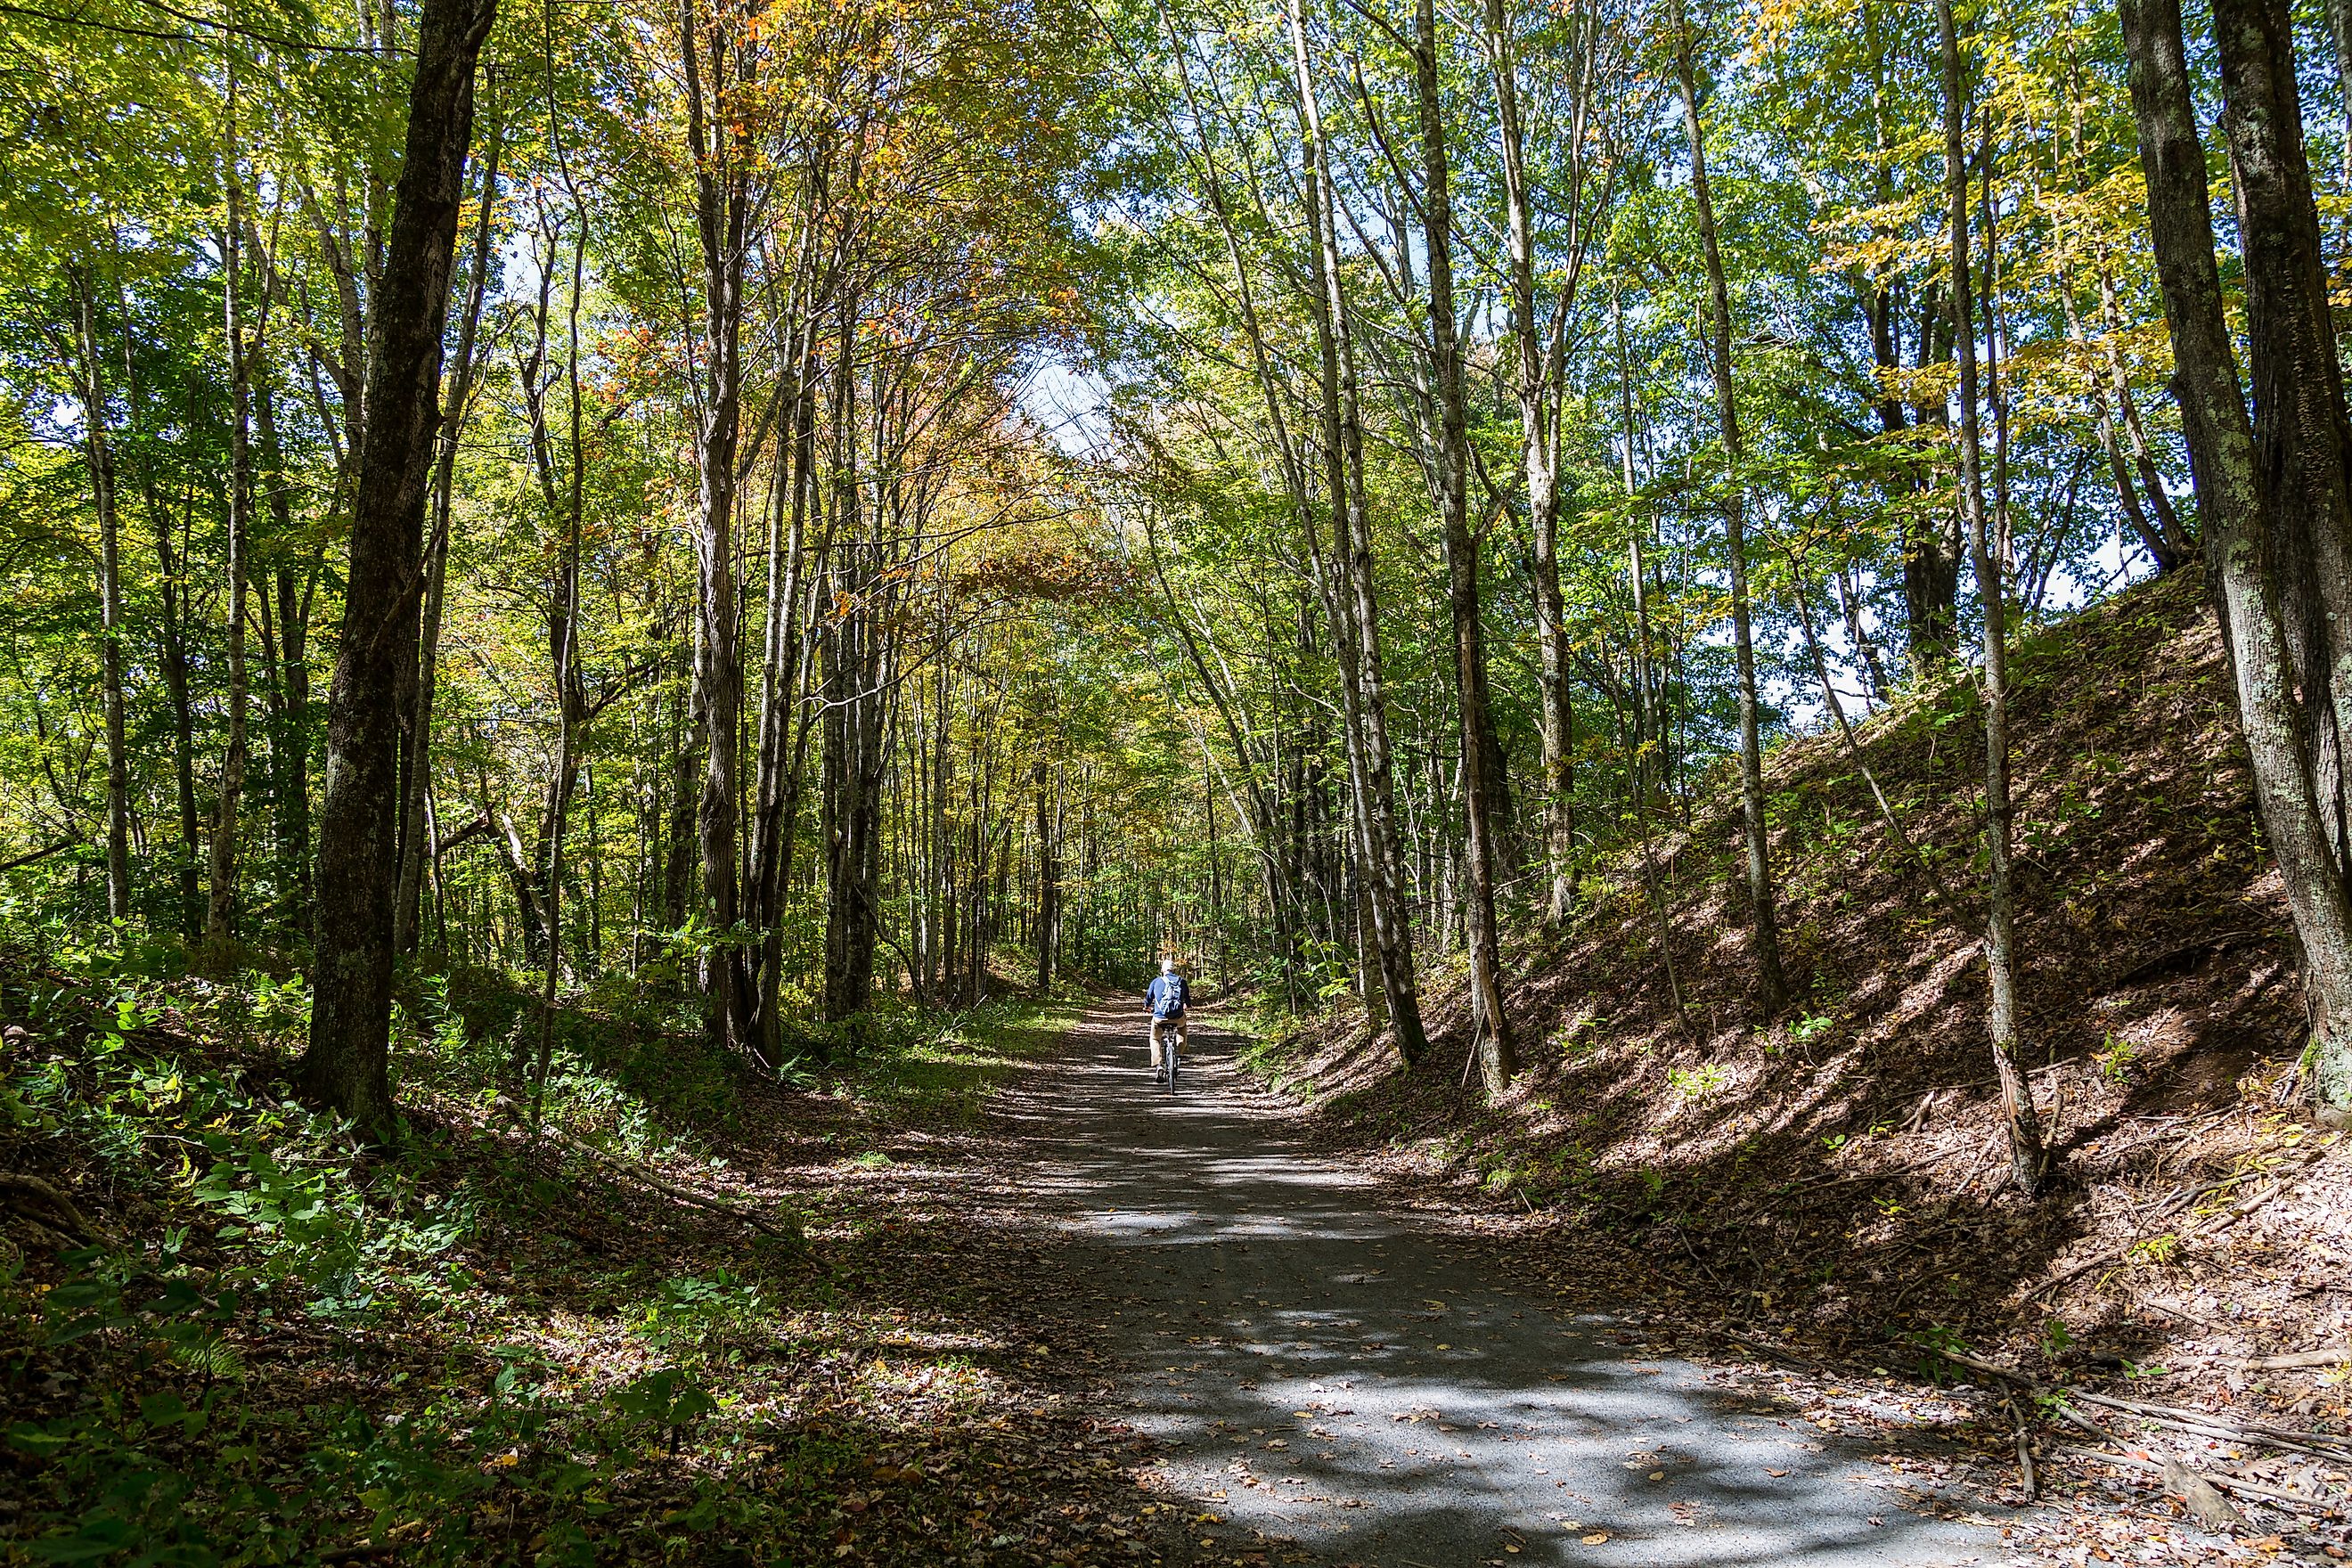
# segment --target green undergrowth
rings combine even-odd
[[[1075,1012],[1003,1001],[954,1016],[901,1009],[866,1021],[854,1047],[790,1063],[782,1084],[686,1031],[678,999],[599,994],[558,1014],[544,1115],[574,1142],[533,1138],[525,1124],[539,1015],[525,988],[488,972],[418,978],[404,986],[394,1075],[404,1120],[390,1147],[362,1151],[344,1126],[292,1100],[283,1086],[308,1020],[300,980],[189,976],[164,946],[75,942],[55,931],[0,943],[0,1563],[184,1564],[352,1562],[831,1561],[859,1523],[842,1510],[878,1476],[904,1489],[941,1485],[920,1445],[986,1414],[988,1334],[913,1331],[924,1308],[883,1258],[842,1265],[803,1237],[835,1197],[761,1164],[771,1131],[795,1113],[874,1131],[970,1128],[990,1092]],[[997,1530],[968,1509],[946,1536]]]

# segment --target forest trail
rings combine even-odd
[[[1980,1561],[2002,1544],[1992,1530],[1906,1511],[1872,1482],[1862,1445],[1841,1443],[1682,1360],[1630,1356],[1607,1315],[1556,1316],[1499,1263],[1384,1208],[1376,1184],[1316,1156],[1297,1136],[1292,1109],[1260,1091],[1236,1059],[1232,1037],[1197,1027],[1182,1085],[1171,1096],[1150,1079],[1136,1005],[1097,1006],[997,1109],[1035,1166],[1041,1197],[1064,1205],[1090,1294],[1066,1302],[1071,1315],[1088,1314],[1128,1369],[1123,1415],[1158,1442],[1167,1491],[1239,1527],[1362,1568],[1450,1568],[1474,1563],[1627,1564],[1939,1564]]]

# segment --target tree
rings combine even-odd
[[[1730,578],[1730,615],[1738,671],[1738,752],[1746,868],[1761,1008],[1768,1018],[1782,1010],[1788,999],[1775,909],[1776,900],[1761,767],[1761,742],[1746,543],[1745,453],[1732,365],[1728,291],[1718,237],[1695,76],[1692,34],[1678,0],[1673,0],[1671,14],[1675,66],[1683,97],[1690,157],[1690,178],[1707,286],[1708,363],[1716,395],[1716,409],[1728,475],[1725,506],[1725,554]]]
[[[1950,0],[1937,0],[1942,51],[1952,302],[1958,369],[1959,500],[1983,622],[1983,650],[1979,679],[1986,755],[1987,925],[1985,946],[1990,996],[1987,1026],[2007,1124],[2013,1180],[2027,1196],[2038,1195],[2043,1179],[2044,1152],[2038,1114],[2019,1060],[2012,856],[2013,816],[2010,772],[2006,609],[2002,563],[1988,531],[1982,467],[1967,142],[1967,77]]]
[[[2341,1122],[2352,1108],[2352,895],[2335,825],[2342,821],[2341,774],[2328,730],[2337,722],[2324,679],[2304,689],[2305,661],[2339,658],[2303,618],[2326,574],[2315,537],[2336,528],[2339,515],[2319,453],[2341,447],[2342,406],[2330,351],[2326,368],[2311,365],[2310,265],[2317,258],[2291,69],[2278,10],[2226,4],[2215,12],[2224,55],[2225,127],[2242,194],[2241,220],[2249,249],[2279,269],[2255,286],[2248,304],[2257,416],[2250,422],[2225,315],[2185,44],[2177,0],[2125,0],[2121,13],[2148,195],[2149,222],[2177,367],[2175,379],[2205,537],[2209,583],[2225,633],[2259,810],[2294,914],[2312,1020],[2312,1088],[2326,1114]],[[2318,421],[2319,454],[2304,450],[2294,405],[2303,405]],[[2321,378],[2310,390],[2292,384],[2297,366]]]
[[[313,1000],[308,1047],[297,1071],[303,1090],[377,1138],[388,1134],[394,1120],[387,1071],[397,878],[399,725],[415,684],[425,494],[438,413],[442,342],[475,94],[475,67],[495,16],[495,0],[426,0],[419,18],[404,149],[376,305],[339,654],[329,700],[326,784],[320,808],[313,944]]]
[[[1430,338],[1438,406],[1436,452],[1437,487],[1446,563],[1461,754],[1468,888],[1469,985],[1485,1082],[1489,1094],[1502,1093],[1517,1072],[1515,1043],[1503,1002],[1495,890],[1496,804],[1501,783],[1491,772],[1500,754],[1493,731],[1483,625],[1478,552],[1468,521],[1469,458],[1466,401],[1452,264],[1454,226],[1445,125],[1438,82],[1438,47],[1433,0],[1417,0],[1412,48],[1416,100],[1423,146],[1423,237],[1428,279]]]

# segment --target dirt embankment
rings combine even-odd
[[[2283,897],[2257,826],[2215,628],[2194,580],[2147,586],[2027,639],[2016,656],[2017,833],[2025,1056],[2054,1152],[2050,1193],[2029,1205],[2010,1185],[1986,1040],[1979,904],[1981,735],[1968,682],[1915,695],[1862,728],[1862,751],[1918,853],[1906,854],[1883,825],[1862,772],[1834,733],[1784,745],[1767,767],[1782,931],[1798,1002],[1776,1020],[1757,1017],[1734,794],[1718,791],[1655,847],[1688,1022],[1678,1022],[1638,855],[1623,856],[1584,886],[1582,912],[1563,934],[1526,936],[1514,950],[1510,1007],[1525,1072],[1497,1104],[1465,1088],[1459,973],[1430,977],[1437,1048],[1416,1072],[1395,1072],[1390,1044],[1338,1021],[1278,1047],[1268,1065],[1313,1104],[1326,1137],[1363,1149],[1418,1192],[1540,1239],[1529,1255],[1578,1279],[1677,1296],[1707,1318],[1885,1361],[1912,1344],[1960,1343],[2043,1376],[2126,1382],[2143,1395],[2335,1426],[2346,1418],[2342,1372],[2316,1353],[2352,1343],[2351,1152],[2310,1120],[2292,1085],[2304,1017]]]

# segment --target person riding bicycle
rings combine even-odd
[[[1186,1014],[1190,990],[1174,959],[1162,959],[1160,974],[1151,982],[1145,994],[1152,1010],[1149,1041],[1156,1080],[1171,1081],[1188,1033]],[[1167,1054],[1164,1062],[1160,1054],[1164,1037]],[[1172,1037],[1163,1037],[1163,1029],[1171,1032]]]

